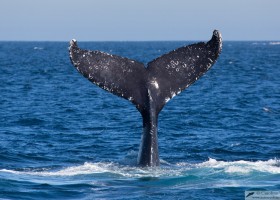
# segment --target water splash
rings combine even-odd
[[[0,171],[1,172],[17,174],[22,174],[36,176],[75,176],[84,175],[105,174],[116,175],[114,176],[125,178],[138,178],[153,177],[157,178],[176,177],[180,177],[188,175],[192,175],[197,176],[206,172],[212,171],[221,174],[231,174],[235,173],[241,175],[252,173],[280,174],[280,161],[276,159],[271,159],[267,161],[258,161],[254,162],[241,160],[239,161],[232,161],[228,162],[224,161],[218,161],[209,157],[209,160],[201,163],[195,164],[185,163],[177,163],[174,165],[167,165],[165,161],[160,161],[166,165],[159,167],[152,167],[142,168],[134,166],[121,165],[117,163],[109,162],[111,163],[102,162],[94,163],[86,162],[82,165],[74,166],[63,169],[58,170],[28,171],[21,171],[2,169]],[[207,176],[207,172],[206,174],[203,176]]]

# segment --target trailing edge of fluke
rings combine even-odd
[[[222,37],[218,30],[214,30],[211,40],[206,43],[202,42],[182,47],[172,51],[157,58],[147,64],[146,68],[144,64],[134,60],[118,56],[95,50],[96,51],[84,50],[79,48],[75,39],[71,40],[69,50],[71,62],[82,75],[90,81],[100,87],[118,96],[126,99],[132,102],[141,114],[143,119],[143,129],[142,138],[138,158],[138,165],[143,166],[159,166],[158,142],[157,133],[158,115],[166,103],[175,96],[188,87],[206,73],[216,61],[222,49]]]

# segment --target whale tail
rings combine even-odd
[[[221,35],[216,29],[213,33],[212,39],[206,43],[202,42],[179,48],[161,56],[152,61],[147,64],[147,68],[145,68],[144,64],[133,60],[115,55],[111,55],[107,53],[99,51],[92,51],[80,49],[77,45],[76,40],[71,40],[69,49],[71,62],[83,76],[100,87],[118,96],[128,100],[135,104],[140,112],[144,109],[146,101],[149,101],[148,96],[148,89],[153,90],[155,94],[152,94],[157,103],[157,110],[160,111],[167,102],[176,95],[188,87],[204,74],[216,61],[222,49],[222,42]]]
[[[71,62],[83,76],[100,87],[118,96],[126,99],[135,104],[137,108],[142,115],[143,119],[144,132],[151,134],[151,131],[157,133],[157,116],[167,102],[200,78],[203,74],[207,72],[216,61],[222,49],[222,38],[220,32],[215,30],[211,39],[206,43],[202,42],[182,47],[161,56],[148,63],[146,68],[144,64],[137,61],[99,51],[92,51],[80,49],[77,44],[76,40],[71,40],[69,49]],[[148,150],[143,150],[142,158],[150,157],[147,161],[143,161],[143,165],[158,165],[158,154],[152,155],[157,147],[157,136],[153,139],[147,139],[148,144],[142,142],[142,149],[148,145]],[[146,137],[143,132],[144,140]]]

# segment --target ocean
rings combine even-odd
[[[142,119],[140,114],[130,102],[115,96],[97,87],[81,76],[71,64],[68,52],[68,42],[0,42],[0,195],[0,199],[111,199],[115,200],[142,199],[244,199],[245,191],[257,190],[268,191],[280,191],[280,42],[264,41],[231,42],[225,40],[222,52],[216,64],[201,78],[186,90],[167,103],[159,115],[159,141],[160,167],[141,168],[136,165],[142,130]],[[146,64],[155,58],[174,49],[194,42],[179,41],[177,42],[78,42],[81,48],[103,51],[137,60]]]

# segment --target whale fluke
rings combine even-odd
[[[222,49],[222,37],[218,30],[214,30],[211,40],[206,43],[202,42],[182,47],[163,55],[148,63],[146,68],[144,64],[137,61],[115,55],[111,55],[105,52],[84,50],[79,48],[76,40],[71,40],[69,49],[71,62],[82,75],[100,87],[120,97],[127,99],[133,103],[141,114],[143,119],[143,129],[142,140],[138,158],[138,164],[142,166],[159,166],[159,161],[157,135],[157,131],[158,115],[166,103],[172,98],[188,87],[206,73],[216,61]]]

